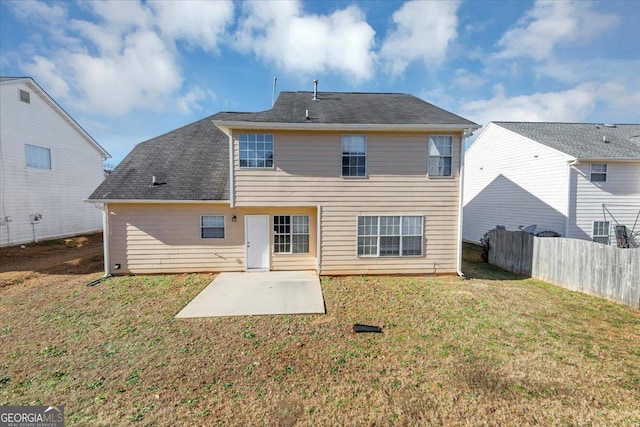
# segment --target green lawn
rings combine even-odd
[[[176,320],[173,316],[211,281],[214,275],[173,275],[112,278],[92,288],[84,285],[99,274],[41,276],[38,283],[0,287],[0,405],[64,404],[67,425],[195,425],[284,426],[483,425],[640,426],[640,311],[529,279],[523,279],[477,261],[477,249],[466,246],[464,280],[457,277],[326,277],[321,280],[328,314],[321,316],[277,316]],[[353,334],[353,323],[384,325],[384,334]]]

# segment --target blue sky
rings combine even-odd
[[[273,76],[278,76],[278,90],[312,90],[312,79],[319,79],[319,91],[407,92],[483,125],[492,120],[640,123],[640,1],[407,1],[255,1],[59,1],[1,0],[0,5],[0,74],[6,76],[31,76],[113,156],[111,163],[118,163],[135,144],[219,111],[261,111],[271,107]]]

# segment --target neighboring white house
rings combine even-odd
[[[0,77],[0,246],[8,246],[42,239],[69,236],[98,230],[102,228],[102,214],[93,206],[83,202],[104,179],[102,161],[111,156],[30,77]]]
[[[536,231],[549,230],[555,231],[566,237],[616,244],[616,225],[627,226],[627,234],[640,232],[640,124],[617,124],[491,122],[478,136],[466,153],[465,160],[463,240],[477,243],[487,231],[501,224],[508,229],[516,229],[520,226],[537,225]]]

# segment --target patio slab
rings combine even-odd
[[[258,315],[296,314],[325,314],[325,307],[319,278],[314,272],[306,271],[286,272],[259,272],[221,273],[199,294],[177,314],[175,318],[189,318]]]

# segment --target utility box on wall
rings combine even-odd
[[[33,224],[39,224],[42,219],[42,215],[37,213],[35,214],[31,214],[30,217],[30,223]]]

